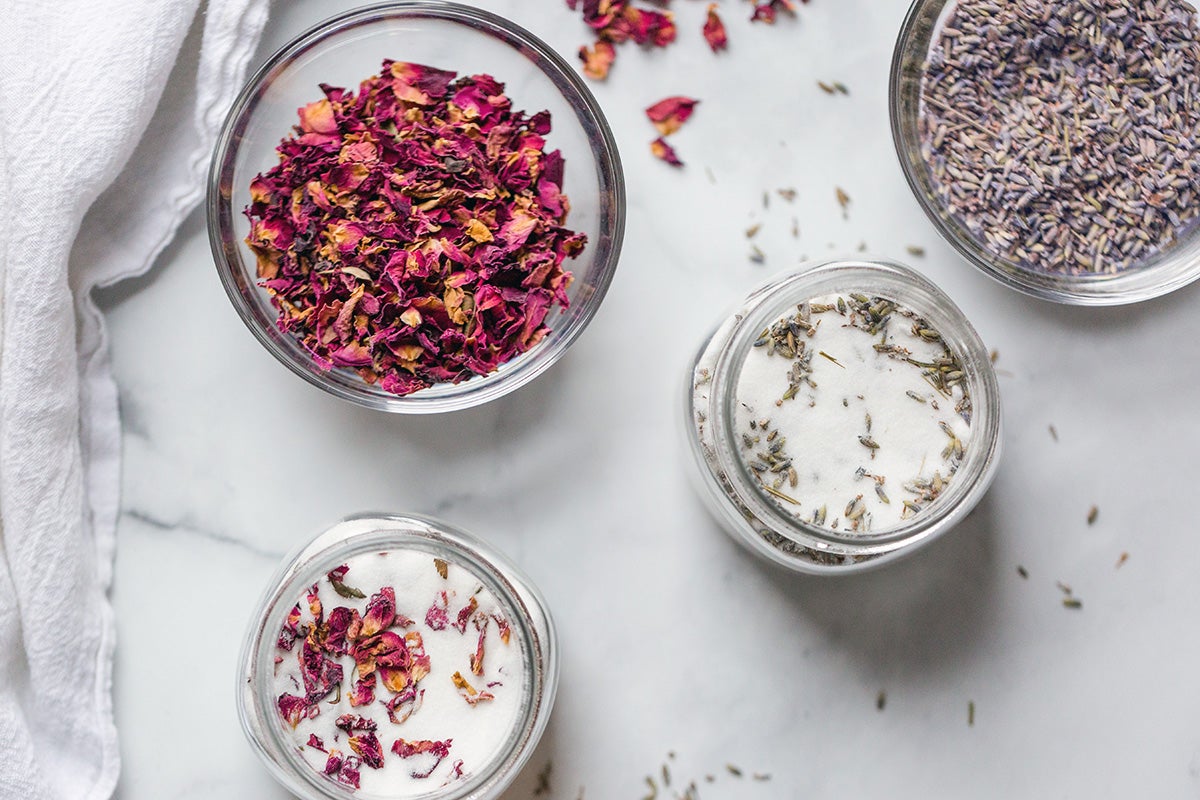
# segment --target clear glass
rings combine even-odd
[[[325,778],[304,761],[285,732],[275,705],[274,677],[277,636],[291,608],[320,577],[357,554],[393,550],[415,550],[439,557],[470,571],[497,600],[513,626],[528,668],[524,677],[522,717],[489,769],[421,796],[422,800],[486,800],[497,797],[510,785],[533,752],[548,722],[558,682],[557,636],[546,603],[538,591],[509,560],[477,538],[446,523],[425,516],[369,514],[349,517],[317,536],[288,557],[270,583],[251,620],[238,667],[236,696],[243,730],[272,775],[290,791],[305,800],[344,800],[364,797],[348,787]]]
[[[908,267],[883,259],[827,261],[772,278],[749,295],[703,344],[686,375],[684,427],[699,491],[710,510],[735,539],[759,555],[800,573],[843,574],[882,564],[915,551],[964,519],[981,499],[993,479],[1000,455],[1001,410],[998,384],[985,346],[960,309],[935,285]],[[887,297],[925,318],[962,362],[972,402],[971,440],[962,463],[945,492],[929,508],[902,525],[875,533],[839,532],[816,526],[783,511],[760,490],[737,449],[738,436],[734,427],[735,388],[742,363],[764,329],[800,303],[822,295],[854,292]]]
[[[487,11],[434,0],[406,0],[367,7],[332,19],[299,36],[267,60],[237,98],[217,142],[209,177],[207,208],[211,248],[224,287],[239,316],[266,349],[293,372],[335,396],[372,408],[401,413],[437,413],[475,406],[507,394],[534,379],[556,362],[590,322],[606,293],[618,261],[625,225],[625,188],[616,142],[599,106],[579,76],[557,53],[529,32]],[[497,372],[455,384],[438,384],[401,398],[366,383],[350,369],[321,370],[294,339],[276,329],[277,314],[266,291],[257,286],[255,257],[244,242],[250,226],[242,211],[248,204],[250,179],[278,163],[275,148],[296,122],[296,109],[319,97],[319,83],[354,87],[378,71],[383,58],[412,61],[468,74],[487,73],[504,82],[515,106],[531,113],[545,109],[551,112],[553,130],[547,137],[548,147],[560,149],[565,159],[564,189],[572,204],[567,226],[588,235],[586,251],[563,265],[576,275],[569,294],[570,309],[552,311],[545,321],[552,331],[531,350],[503,365]]]
[[[954,217],[935,193],[929,168],[922,154],[918,120],[921,111],[924,64],[941,22],[958,0],[915,0],[903,25],[895,47],[890,80],[890,116],[895,146],[906,178],[916,198],[942,237],[969,262],[1003,284],[1033,296],[1067,304],[1096,306],[1124,304],[1146,300],[1174,291],[1200,278],[1200,225],[1191,225],[1172,246],[1118,273],[1101,275],[1067,275],[1036,270],[996,254]]]

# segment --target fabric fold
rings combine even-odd
[[[114,626],[109,598],[119,502],[120,434],[116,388],[111,377],[102,319],[90,298],[91,289],[146,271],[202,196],[205,169],[217,128],[240,86],[267,17],[267,0],[210,0],[202,7],[198,0],[119,0],[101,5],[10,2],[0,33],[0,216],[0,395],[0,753],[0,798],[7,800],[104,800],[112,795],[120,768],[111,697]]]

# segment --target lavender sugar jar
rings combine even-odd
[[[685,428],[700,493],[714,515],[740,543],[769,560],[803,573],[843,574],[882,564],[917,550],[965,518],[986,492],[998,464],[1001,422],[998,387],[986,350],[962,312],[937,287],[905,266],[881,260],[830,261],[772,279],[742,301],[703,344],[689,370],[685,394]]]

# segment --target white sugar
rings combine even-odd
[[[928,508],[957,467],[970,440],[969,404],[963,404],[963,383],[945,381],[918,364],[940,363],[940,376],[953,375],[956,365],[947,364],[947,350],[935,333],[917,321],[915,314],[903,308],[893,310],[882,333],[854,309],[860,305],[847,296],[828,295],[811,299],[806,322],[816,327],[811,336],[803,326],[785,324],[797,314],[782,318],[781,346],[762,345],[750,349],[734,388],[735,448],[774,503],[786,513],[834,530],[878,533],[899,527]],[[795,342],[795,359],[786,334]]]

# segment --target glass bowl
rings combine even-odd
[[[986,348],[966,316],[943,291],[914,270],[886,259],[849,258],[822,262],[773,277],[733,307],[702,345],[686,373],[683,425],[699,494],[710,511],[735,540],[761,557],[803,574],[847,574],[878,566],[915,552],[962,521],[984,496],[994,477],[1000,458],[1002,421],[999,388]],[[752,444],[744,437],[767,431],[763,427],[748,432],[737,424],[742,408],[770,417],[787,413],[781,401],[765,408],[746,407],[738,391],[751,351],[763,345],[766,331],[781,317],[796,313],[797,305],[827,295],[860,295],[887,299],[918,314],[957,357],[971,411],[970,438],[959,466],[939,496],[913,517],[875,531],[836,530],[809,518],[812,508],[804,507],[804,516],[789,512],[776,497],[784,497],[756,478],[742,452]],[[778,446],[791,437],[788,452],[803,475],[817,466],[805,447],[829,449],[832,443],[789,436],[775,419]],[[897,418],[889,419],[878,405],[879,396],[866,399],[876,408],[876,434],[894,435]],[[889,507],[898,507],[905,495],[900,487],[888,483]],[[935,408],[942,395],[934,394],[919,402]],[[826,391],[831,391],[826,377],[810,372]],[[865,467],[875,464],[874,454],[860,462]],[[820,317],[817,325],[838,324]],[[789,394],[803,407],[804,397]],[[879,439],[887,449],[894,440]],[[856,442],[851,460],[859,459]],[[754,449],[766,449],[769,445],[754,443]],[[820,354],[846,369],[822,350]],[[842,515],[831,507],[828,517]]]
[[[1200,277],[1200,226],[1194,223],[1183,230],[1174,244],[1118,272],[1107,274],[1063,274],[1039,270],[995,253],[955,215],[937,195],[929,168],[923,155],[919,121],[923,103],[922,90],[925,63],[933,40],[958,0],[914,0],[895,45],[890,81],[890,116],[894,142],[908,185],[941,236],[973,265],[1007,286],[1036,297],[1073,305],[1100,306],[1139,302],[1174,291]]]
[[[486,543],[446,523],[418,515],[370,514],[345,518],[291,554],[280,566],[251,617],[237,669],[236,697],[241,725],[253,748],[276,780],[304,800],[390,800],[492,800],[509,786],[531,756],[547,724],[557,688],[558,662],[555,629],[544,599],[518,568]],[[425,638],[409,645],[429,654],[425,673],[410,682],[414,697],[393,709],[404,718],[391,721],[380,709],[382,699],[395,689],[371,676],[373,700],[359,705],[348,699],[358,675],[352,648],[339,658],[334,690],[315,701],[292,729],[281,717],[283,691],[302,691],[291,675],[306,641],[301,614],[322,613],[331,636],[338,605],[370,609],[383,585],[392,587],[397,622],[383,628]],[[494,638],[497,625],[485,624],[489,654],[479,659],[489,675],[495,671],[495,647],[510,649],[508,664],[520,664],[519,674],[502,671],[503,681],[486,686],[496,697],[479,706],[463,704],[459,714],[446,705],[463,703],[450,681],[450,670],[457,669],[484,692],[483,680],[466,663],[478,629],[461,617],[463,637],[454,626],[454,612],[465,595],[481,598],[478,611],[507,619],[510,629],[504,645]],[[379,770],[360,763],[362,786],[356,791],[321,767],[333,753],[353,757],[354,747],[336,732],[324,734],[319,745],[305,744],[306,725],[330,727],[341,713],[375,719],[384,761]],[[394,783],[394,774],[418,764],[397,760],[388,747],[397,739],[450,739],[448,752],[433,769],[430,785]],[[443,588],[479,587],[444,599],[450,614],[437,623],[424,610]],[[479,757],[453,777],[452,761],[472,749]],[[502,724],[483,716],[507,701]],[[341,565],[349,565],[340,588],[328,576]],[[309,610],[310,590],[322,599],[319,612]],[[449,637],[439,645],[432,637]]]
[[[625,189],[616,143],[597,102],[573,69],[545,43],[515,24],[486,11],[435,0],[403,0],[366,7],[331,19],[300,35],[268,59],[237,97],[217,141],[209,176],[207,210],[211,248],[223,285],[238,314],[262,345],[291,371],[336,396],[370,408],[403,413],[435,413],[471,407],[507,394],[534,379],[560,358],[587,326],[603,299],[616,267],[624,233]],[[256,258],[244,241],[250,225],[242,211],[248,205],[251,178],[279,163],[275,147],[294,129],[298,108],[321,97],[320,83],[350,87],[377,73],[384,58],[430,65],[468,75],[486,73],[504,83],[515,108],[531,113],[549,109],[553,127],[547,138],[547,150],[560,149],[565,159],[563,190],[572,203],[566,225],[589,236],[585,251],[562,265],[576,276],[568,292],[570,308],[552,310],[545,320],[551,331],[541,342],[487,376],[474,376],[458,384],[440,383],[402,397],[367,384],[351,369],[322,370],[297,340],[276,328],[277,313],[266,290],[257,285]]]

